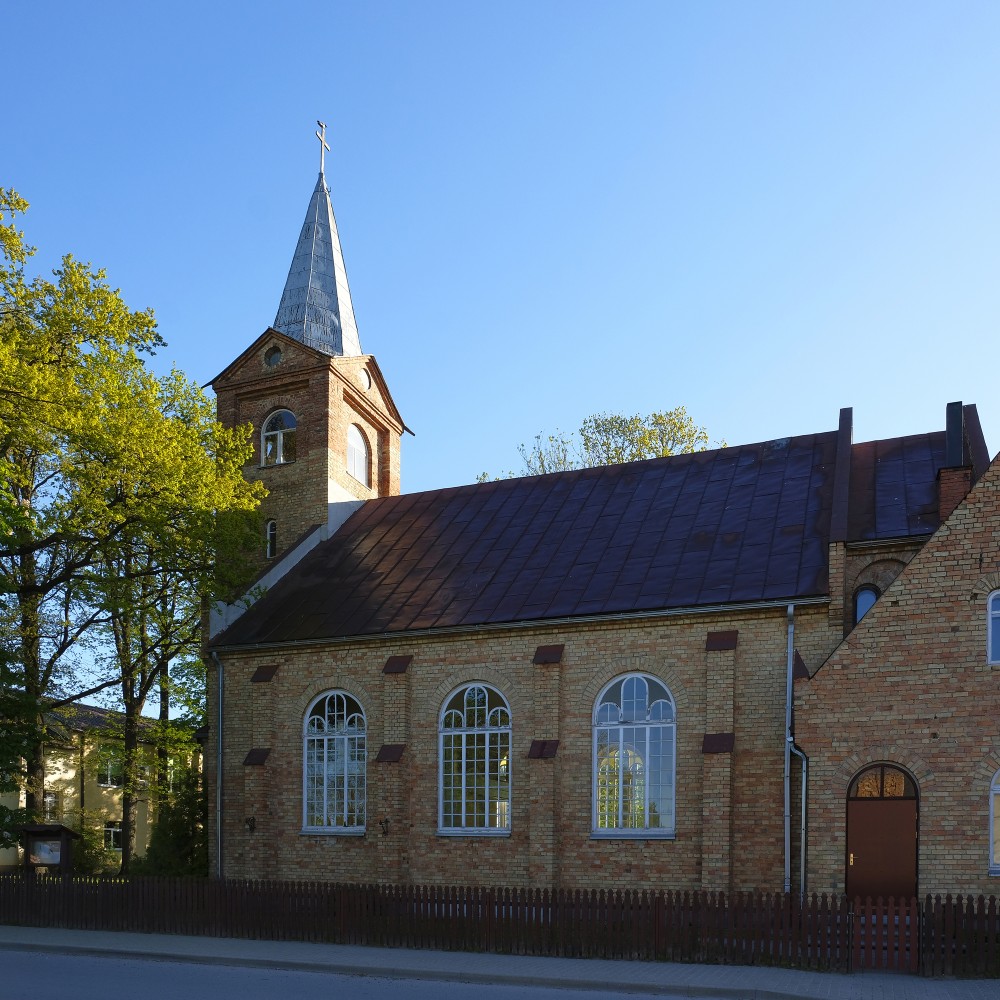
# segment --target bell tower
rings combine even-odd
[[[250,422],[253,428],[254,456],[243,469],[248,479],[261,479],[269,494],[262,504],[263,526],[260,548],[263,569],[315,532],[330,533],[366,500],[400,493],[400,439],[405,427],[374,357],[362,352],[337,226],[325,177],[326,126],[319,122],[320,172],[308,206],[274,322],[210,384],[216,393],[218,420],[229,427]]]

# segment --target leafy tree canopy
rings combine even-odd
[[[710,443],[707,430],[694,422],[682,405],[669,410],[654,412],[646,416],[608,413],[598,413],[585,418],[577,432],[569,435],[558,430],[553,434],[537,434],[530,445],[522,444],[517,448],[524,464],[521,472],[506,475],[537,475],[574,469],[602,466],[706,450]],[[483,472],[478,481],[485,481],[492,477]],[[719,442],[718,447],[725,447],[725,442]]]

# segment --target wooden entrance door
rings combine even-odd
[[[845,888],[849,898],[861,897],[909,899],[917,894],[918,801],[914,782],[904,771],[887,764],[868,768],[854,779],[851,785],[847,806],[847,851]]]

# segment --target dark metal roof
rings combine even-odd
[[[933,433],[857,444],[852,447],[847,541],[880,540],[916,535],[929,535],[939,526],[937,472],[945,463],[945,432]]]
[[[214,642],[220,646],[279,642],[657,610],[826,594],[828,538],[837,435],[836,431],[629,464],[516,479],[368,501],[329,541],[321,544]]]

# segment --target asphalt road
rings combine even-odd
[[[222,965],[53,954],[5,949],[0,955],[0,1000],[272,1000],[283,997],[322,997],[340,1000],[526,1000],[537,997],[546,1000],[593,1000],[616,997],[634,997],[641,994],[528,986],[471,984],[425,980],[405,980],[326,973],[249,968]]]

